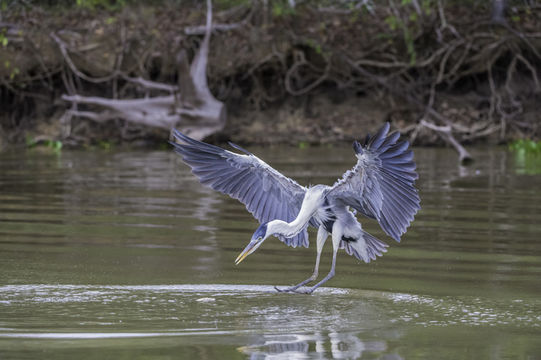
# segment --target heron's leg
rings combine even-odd
[[[329,234],[328,233],[323,226],[320,226],[318,230],[317,239],[317,253],[316,262],[313,274],[307,279],[294,286],[283,289],[278,289],[280,288],[275,287],[276,290],[280,292],[288,292],[297,290],[300,287],[308,283],[317,279],[319,268],[320,259],[323,247]]]
[[[319,287],[326,282],[332,278],[335,274],[335,269],[337,253],[342,235],[342,231],[336,231],[335,233],[335,229],[333,226],[333,255],[331,268],[329,272],[322,280],[312,287],[306,290],[296,290],[296,292],[301,293],[310,294]]]

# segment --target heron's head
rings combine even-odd
[[[238,265],[245,258],[252,253],[263,243],[265,239],[271,235],[268,230],[268,223],[262,223],[257,229],[254,233],[251,240],[244,250],[241,252],[235,261],[235,264]]]

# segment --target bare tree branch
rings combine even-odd
[[[432,130],[436,132],[447,142],[454,147],[459,154],[459,162],[463,164],[466,163],[471,162],[473,159],[469,152],[456,140],[452,134],[451,127],[450,125],[444,126],[438,126],[427,121],[423,119],[420,122],[421,125]]]
[[[136,99],[111,99],[107,98],[76,95],[73,90],[71,95],[63,95],[62,99],[75,105],[78,104],[105,109],[100,112],[96,112],[74,108],[68,111],[67,117],[78,116],[101,122],[117,118],[133,123],[170,130],[174,127],[180,127],[181,130],[195,138],[201,139],[223,128],[225,121],[225,108],[223,103],[214,98],[208,87],[206,74],[212,23],[212,7],[211,0],[207,0],[207,12],[205,36],[190,68],[184,52],[178,57],[179,87],[146,80],[140,77],[134,78],[122,75],[123,79],[149,89],[167,91],[171,95]],[[76,76],[87,81],[100,82],[111,80],[116,74],[101,78],[91,78],[80,72],[75,66],[69,57],[65,43],[52,32],[51,37],[56,41],[70,68]],[[180,88],[181,94],[176,93]]]

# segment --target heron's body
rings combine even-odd
[[[321,237],[331,235],[335,235],[334,237],[339,244],[341,248],[346,247],[357,250],[356,257],[368,263],[371,259],[375,259],[374,255],[380,255],[380,251],[385,251],[385,244],[376,239],[376,243],[371,239],[367,242],[365,238],[371,236],[363,231],[362,227],[352,211],[350,211],[346,205],[334,203],[332,199],[327,198],[327,194],[333,189],[329,186],[323,185],[317,185],[307,189],[298,216],[293,222],[289,223],[279,220],[275,220],[268,223],[267,226],[269,232],[282,234],[287,237],[292,237],[296,235],[306,227],[308,223],[316,224]]]
[[[355,141],[354,148],[358,160],[356,165],[332,186],[320,185],[305,187],[284,176],[252,154],[235,145],[230,144],[246,154],[238,154],[194,140],[178,132],[175,133],[175,148],[202,183],[240,200],[261,223],[246,248],[237,259],[237,264],[259,247],[267,237],[274,235],[289,246],[308,246],[307,226],[317,227],[317,256],[313,275],[304,281],[283,291],[297,291],[300,287],[317,278],[321,251],[329,235],[332,239],[333,259],[330,273],[306,292],[310,293],[334,275],[337,251],[341,249],[367,263],[386,252],[386,244],[364,231],[356,216],[357,212],[376,220],[387,234],[398,242],[420,208],[420,200],[414,185],[417,175],[412,153],[407,142],[398,142],[398,133],[387,134],[390,126],[386,124],[374,137],[368,137],[362,146]]]

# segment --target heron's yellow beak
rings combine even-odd
[[[235,263],[235,265],[237,265],[245,259],[249,254],[245,251],[244,251],[236,258]]]
[[[238,256],[235,261],[235,265],[237,265],[245,259],[245,258],[256,250],[262,242],[263,241],[252,240],[246,247]]]

